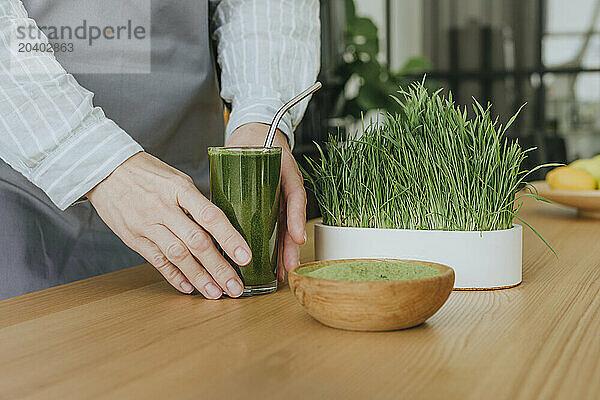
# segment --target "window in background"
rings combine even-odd
[[[600,153],[600,0],[547,0],[546,28],[543,39],[543,60],[546,68],[559,72],[548,75],[544,81],[546,85],[546,120],[565,141],[568,161],[578,158],[589,157]]]

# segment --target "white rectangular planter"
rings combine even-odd
[[[316,223],[315,228],[315,257],[317,261],[352,258],[388,258],[407,259],[436,262],[452,267],[455,272],[455,289],[494,289],[511,287],[520,284],[522,280],[522,226],[515,224],[512,229],[492,231],[455,231],[387,229],[335,227]]]

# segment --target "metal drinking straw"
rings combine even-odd
[[[273,142],[275,133],[282,118],[285,113],[291,108],[302,100],[318,90],[323,86],[318,81],[312,85],[304,91],[296,96],[281,107],[275,115],[272,121],[267,137],[265,141],[264,147],[272,147]]]

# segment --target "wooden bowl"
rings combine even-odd
[[[321,261],[302,264],[289,272],[289,283],[292,291],[298,301],[309,314],[324,325],[340,329],[360,331],[385,331],[403,329],[416,326],[424,322],[438,311],[447,300],[452,290],[455,278],[453,269],[445,265],[429,262],[407,260],[385,259],[389,261],[415,262],[428,265],[440,271],[439,275],[422,279],[393,281],[353,281],[331,280],[305,276],[295,272],[300,268],[317,265],[325,266],[337,263],[356,261],[382,261],[382,259],[346,259],[342,260]]]
[[[572,207],[577,208],[580,216],[590,218],[600,218],[600,190],[573,191],[571,190],[558,190],[550,188],[548,184],[544,181],[538,181],[531,183],[533,185],[541,196],[553,202]]]

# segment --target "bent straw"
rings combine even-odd
[[[266,139],[263,147],[272,147],[273,142],[275,133],[282,118],[285,113],[291,108],[302,100],[318,90],[323,86],[318,81],[312,85],[304,91],[293,98],[281,107],[275,115],[273,119]]]

